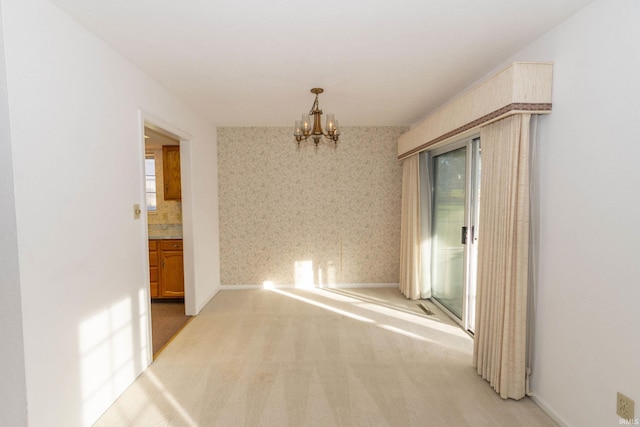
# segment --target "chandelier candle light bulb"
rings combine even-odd
[[[335,125],[334,114],[332,114],[328,113],[327,115],[326,124],[327,132],[330,136],[334,134],[335,130]]]
[[[336,148],[340,133],[337,120],[335,120],[334,114],[327,114],[326,125],[326,133],[322,131],[321,116],[323,113],[318,104],[318,95],[324,92],[322,88],[313,88],[310,92],[316,95],[315,100],[308,115],[303,113],[301,121],[295,121],[294,130],[294,136],[300,148],[300,142],[312,137],[317,150],[318,145],[323,137],[334,142],[333,146]],[[311,119],[313,116],[313,128],[311,128]]]
[[[303,131],[304,135],[308,135],[310,130],[311,130],[310,120],[310,116],[305,114],[302,114],[302,121]]]

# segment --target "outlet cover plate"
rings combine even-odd
[[[617,394],[616,412],[618,416],[626,420],[632,420],[635,418],[634,409],[634,402],[631,398],[619,392]]]

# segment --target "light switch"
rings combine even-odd
[[[139,204],[135,204],[133,205],[134,215],[134,219],[140,219],[141,211],[140,206]]]

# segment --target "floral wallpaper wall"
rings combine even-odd
[[[274,285],[329,286],[334,284],[397,283],[399,279],[399,253],[402,167],[397,158],[397,137],[409,128],[391,127],[353,127],[343,129],[337,149],[321,144],[316,151],[311,143],[298,149],[290,128],[218,128],[219,213],[220,219],[221,283],[225,285],[260,285],[271,281]]]

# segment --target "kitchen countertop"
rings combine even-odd
[[[170,239],[177,240],[181,240],[182,238],[182,236],[149,236],[148,239],[151,240],[166,240]]]

